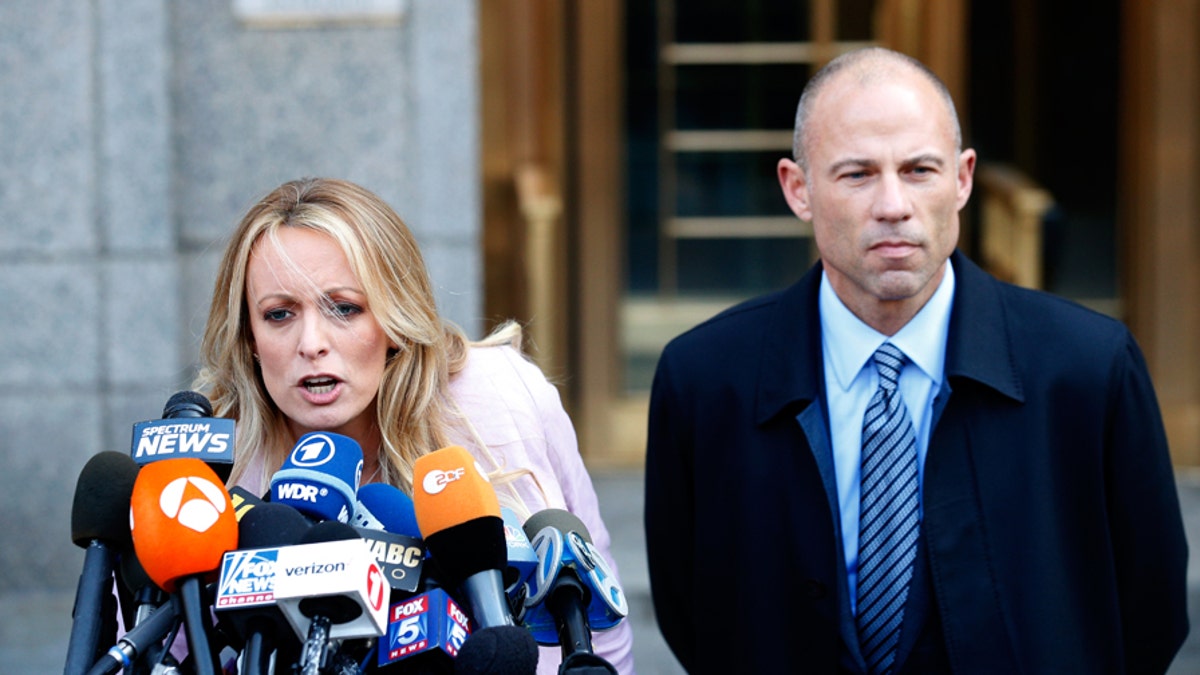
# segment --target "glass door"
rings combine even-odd
[[[658,354],[670,338],[739,300],[785,286],[800,276],[814,260],[810,227],[790,213],[775,178],[777,159],[791,154],[793,120],[799,93],[812,72],[840,52],[871,43],[873,0],[816,0],[812,2],[754,0],[732,3],[725,0],[657,0],[656,4],[631,0],[626,3],[626,93],[625,97],[627,226],[625,238],[626,274],[619,309],[623,390],[630,395],[648,392]]]

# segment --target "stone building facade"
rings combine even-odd
[[[306,1],[220,0],[43,0],[0,3],[0,247],[0,380],[7,384],[0,393],[0,512],[0,591],[29,588],[72,588],[80,571],[82,552],[70,543],[70,513],[75,483],[86,459],[103,450],[128,451],[132,423],[158,417],[169,395],[189,384],[223,239],[254,200],[284,180],[313,175],[339,176],[363,184],[392,204],[414,231],[427,257],[443,312],[475,336],[481,325],[477,0]]]

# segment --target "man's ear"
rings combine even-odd
[[[957,181],[958,186],[957,197],[957,206],[960,211],[965,206],[971,194],[973,187],[973,174],[976,163],[976,153],[972,148],[962,151],[959,157]]]
[[[806,175],[796,162],[787,158],[781,158],[777,164],[777,175],[784,197],[790,208],[797,217],[806,222],[811,222],[812,218]]]

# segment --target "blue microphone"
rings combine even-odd
[[[368,543],[391,588],[406,597],[421,590],[422,570],[426,559],[424,546],[417,523],[412,499],[395,486],[381,483],[372,483],[360,487],[357,493],[357,503],[350,523]]]
[[[329,520],[348,524],[354,509],[363,466],[363,455],[359,444],[349,437],[331,432],[310,432],[299,439],[289,457],[271,479],[271,501],[289,505],[311,519],[318,521]]]
[[[561,644],[563,658],[562,667],[598,667],[616,673],[611,665],[593,653],[590,634],[592,630],[604,630],[616,626],[629,612],[625,596],[609,566],[593,545],[587,528],[578,517],[563,509],[546,509],[533,515],[525,524],[525,530],[537,552],[539,564],[527,583],[523,624],[540,644]]]
[[[351,525],[416,538],[422,537],[416,520],[415,509],[412,498],[393,485],[382,483],[370,483],[359,488],[357,492],[357,500]]]
[[[526,582],[537,567],[539,561],[537,554],[532,545],[515,512],[507,507],[501,507],[502,519],[503,519],[508,561],[507,568],[504,573],[506,589],[511,589]]]

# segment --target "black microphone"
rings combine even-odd
[[[138,625],[152,612],[167,600],[168,595],[151,580],[143,568],[134,551],[130,549],[121,553],[116,570],[119,581],[118,590],[123,592],[119,597],[125,617],[125,626],[129,628]]]
[[[193,457],[204,461],[217,475],[223,483],[228,480],[234,462],[234,420],[226,418],[214,418],[211,404],[205,396],[193,391],[181,391],[172,395],[164,407],[162,419],[134,423],[131,455],[137,464],[144,465],[160,460]]]
[[[467,599],[473,620],[481,627],[515,624],[505,591],[503,573],[507,566],[507,547],[500,507],[494,489],[473,457],[461,446],[449,446],[418,458],[414,464],[414,504],[418,522],[425,542],[440,570],[446,574],[448,583],[458,587]]]
[[[624,594],[610,568],[591,542],[590,532],[578,517],[563,509],[546,509],[531,516],[524,526],[538,555],[540,565],[527,583],[526,609],[522,621],[540,644],[560,644],[563,658],[559,673],[617,673],[613,666],[593,652],[590,631],[612,628],[628,614],[628,607]]]
[[[532,675],[536,673],[539,654],[537,643],[528,631],[518,626],[495,626],[481,629],[471,634],[461,647],[454,662],[454,675]]]
[[[71,526],[73,543],[85,549],[84,565],[78,582],[64,675],[78,675],[86,672],[102,653],[102,637],[107,622],[115,639],[115,602],[112,598],[113,573],[116,551],[130,548],[132,544],[128,516],[131,498],[138,471],[137,465],[127,455],[117,452],[103,452],[94,456],[86,463],[79,476],[73,500]]]
[[[277,663],[289,656],[294,660],[299,654],[299,642],[274,598],[273,583],[276,567],[269,552],[260,550],[300,543],[310,527],[309,521],[291,506],[265,501],[246,511],[238,523],[238,549],[224,554],[214,605],[222,627],[233,633],[242,643],[243,674],[252,675],[268,672],[271,652],[278,652]]]
[[[193,419],[213,417],[213,409],[211,403],[207,397],[195,391],[180,391],[172,395],[164,406],[162,418],[170,419],[191,418]]]
[[[90,670],[87,675],[111,675],[122,669],[129,673],[139,659],[154,652],[150,647],[158,647],[167,634],[178,626],[182,612],[178,596],[172,595],[163,604],[149,612],[146,617],[124,635],[117,642]]]

